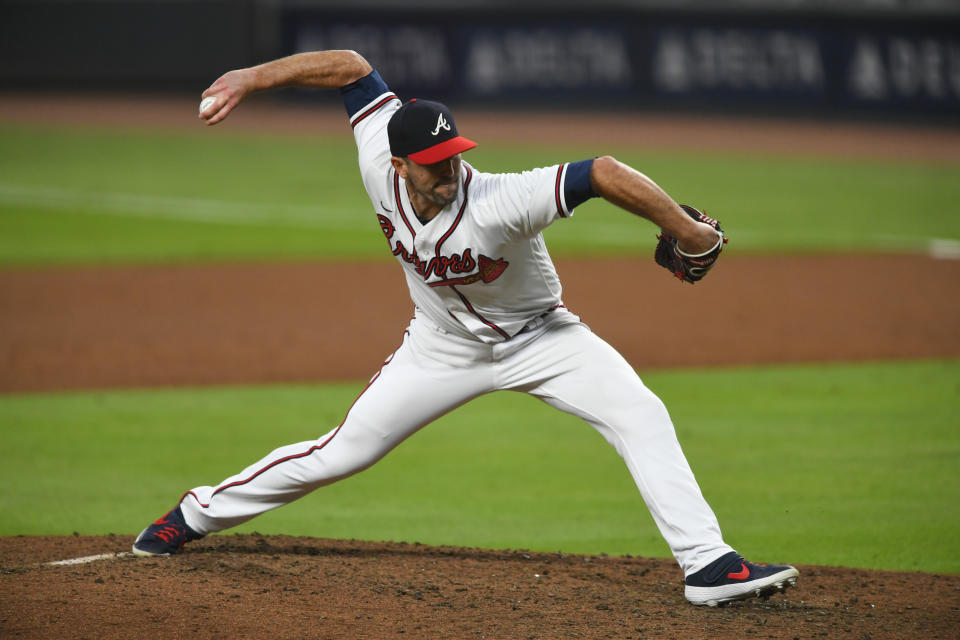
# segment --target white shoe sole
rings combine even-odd
[[[800,572],[791,566],[789,568],[761,579],[712,587],[701,587],[685,586],[685,598],[694,605],[703,605],[712,607],[721,606],[729,602],[747,599],[755,597],[766,598],[778,592],[783,592],[789,587],[795,587]]]
[[[156,553],[140,549],[136,546],[140,539],[146,531],[146,529],[139,534],[132,547],[132,551],[133,555],[141,557],[168,557],[172,554],[168,553]]]

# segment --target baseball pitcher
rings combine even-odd
[[[773,594],[795,584],[799,572],[791,566],[751,564],[726,544],[682,452],[666,407],[642,382],[625,359],[564,307],[561,285],[541,234],[551,223],[570,224],[576,207],[593,198],[602,198],[662,229],[654,259],[683,281],[698,282],[715,263],[726,240],[719,224],[691,207],[680,206],[646,176],[608,156],[553,165],[513,174],[480,172],[460,156],[477,144],[459,134],[452,112],[442,104],[427,100],[401,101],[363,57],[352,51],[323,51],[300,54],[224,74],[205,91],[201,117],[209,126],[221,122],[252,92],[287,86],[339,89],[357,143],[360,172],[387,247],[403,270],[416,311],[397,350],[388,357],[338,425],[316,440],[284,446],[216,485],[195,487],[185,493],[176,507],[142,531],[132,549],[139,556],[173,555],[187,542],[232,527],[369,467],[419,429],[475,397],[498,390],[522,391],[584,420],[603,435],[623,459],[657,525],[685,575],[685,597],[693,604],[715,606],[729,601]]]

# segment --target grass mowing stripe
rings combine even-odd
[[[277,203],[260,203],[109,192],[87,192],[82,190],[40,186],[28,186],[0,183],[0,204],[12,207],[27,207],[81,214],[102,214],[175,220],[208,224],[247,225],[263,227],[303,227],[311,229],[335,229],[366,230],[370,226],[362,211],[352,215],[342,215],[320,204],[314,206]],[[902,251],[926,250],[940,257],[955,257],[960,241],[941,238],[874,233],[867,231],[841,233],[833,232],[825,236],[823,232],[794,233],[794,239],[806,243],[822,243],[826,246],[847,246],[863,243],[875,248]],[[588,232],[593,241],[616,242],[626,232],[623,222],[618,218],[591,222]],[[741,231],[736,237],[742,247],[763,247],[776,240],[768,231]]]
[[[954,552],[960,542],[960,436],[956,428],[960,360],[647,373],[643,379],[669,406],[687,456],[731,543],[758,561],[781,561],[960,573],[960,562]],[[499,393],[474,401],[412,437],[373,468],[236,529],[244,531],[555,551],[665,556],[669,554],[621,461],[601,437],[584,424],[521,394]],[[216,483],[280,445],[317,438],[338,422],[362,385],[356,384],[19,395],[0,396],[0,423],[9,461],[0,472],[0,534],[135,533],[191,486]]]
[[[93,131],[64,127],[54,129],[0,124],[0,176],[7,187],[6,204],[0,197],[0,264],[54,261],[256,259],[267,257],[388,257],[357,170],[356,151],[350,136],[296,138],[204,132]],[[818,159],[749,154],[664,152],[641,149],[496,144],[479,146],[464,157],[480,171],[516,171],[610,152],[658,181],[675,199],[697,205],[722,221],[731,239],[728,251],[927,251],[932,239],[960,243],[960,187],[955,166],[881,160]],[[572,220],[553,225],[545,234],[554,256],[650,255],[657,229],[596,199],[580,206]],[[142,231],[141,221],[161,231],[155,239]],[[123,212],[159,217],[123,220]]]
[[[129,263],[235,260],[371,260],[384,261],[393,259],[383,240],[375,216],[361,216],[355,220],[367,227],[356,229],[331,225],[321,229],[270,224],[261,226],[230,222],[188,224],[181,220],[153,216],[137,217],[108,214],[90,209],[70,211],[4,207],[0,204],[0,264],[9,266],[50,264]],[[24,237],[43,238],[22,245]]]
[[[0,205],[33,207],[78,213],[94,212],[135,217],[152,217],[205,223],[265,226],[289,226],[321,229],[330,228],[367,228],[358,217],[339,216],[319,205],[313,206],[276,203],[259,203],[108,192],[88,192],[80,190],[41,186],[28,186],[0,183]]]

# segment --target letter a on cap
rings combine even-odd
[[[435,136],[438,135],[440,130],[443,129],[450,132],[450,126],[446,121],[442,112],[438,117],[437,124],[431,135]]]
[[[441,103],[424,100],[409,102],[403,105],[392,115],[387,127],[391,154],[398,157],[406,157],[415,162],[422,164],[430,164],[444,160],[476,146],[476,143],[459,135],[453,115],[447,107]]]

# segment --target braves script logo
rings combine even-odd
[[[434,287],[454,285],[468,285],[480,281],[488,284],[499,278],[509,265],[509,263],[501,258],[494,260],[480,253],[478,259],[479,268],[477,273],[466,276],[454,278],[428,283],[429,286]],[[464,255],[469,255],[471,250],[467,249]]]
[[[420,258],[415,248],[411,253],[400,240],[390,243],[395,233],[395,228],[387,217],[377,214],[381,229],[391,245],[392,254],[414,266],[415,271],[426,280],[434,276],[440,280],[427,283],[431,287],[472,284],[481,281],[488,284],[500,277],[510,264],[501,258],[494,260],[482,254],[475,260],[473,256],[473,250],[468,248],[461,254],[454,253],[448,256],[438,255],[425,261]],[[465,276],[447,277],[452,274],[470,274]],[[469,273],[476,269],[477,273]]]
[[[444,117],[442,113],[438,116],[437,127],[433,130],[431,135],[436,136],[438,135],[440,130],[443,129],[450,132],[450,125],[446,122]]]

